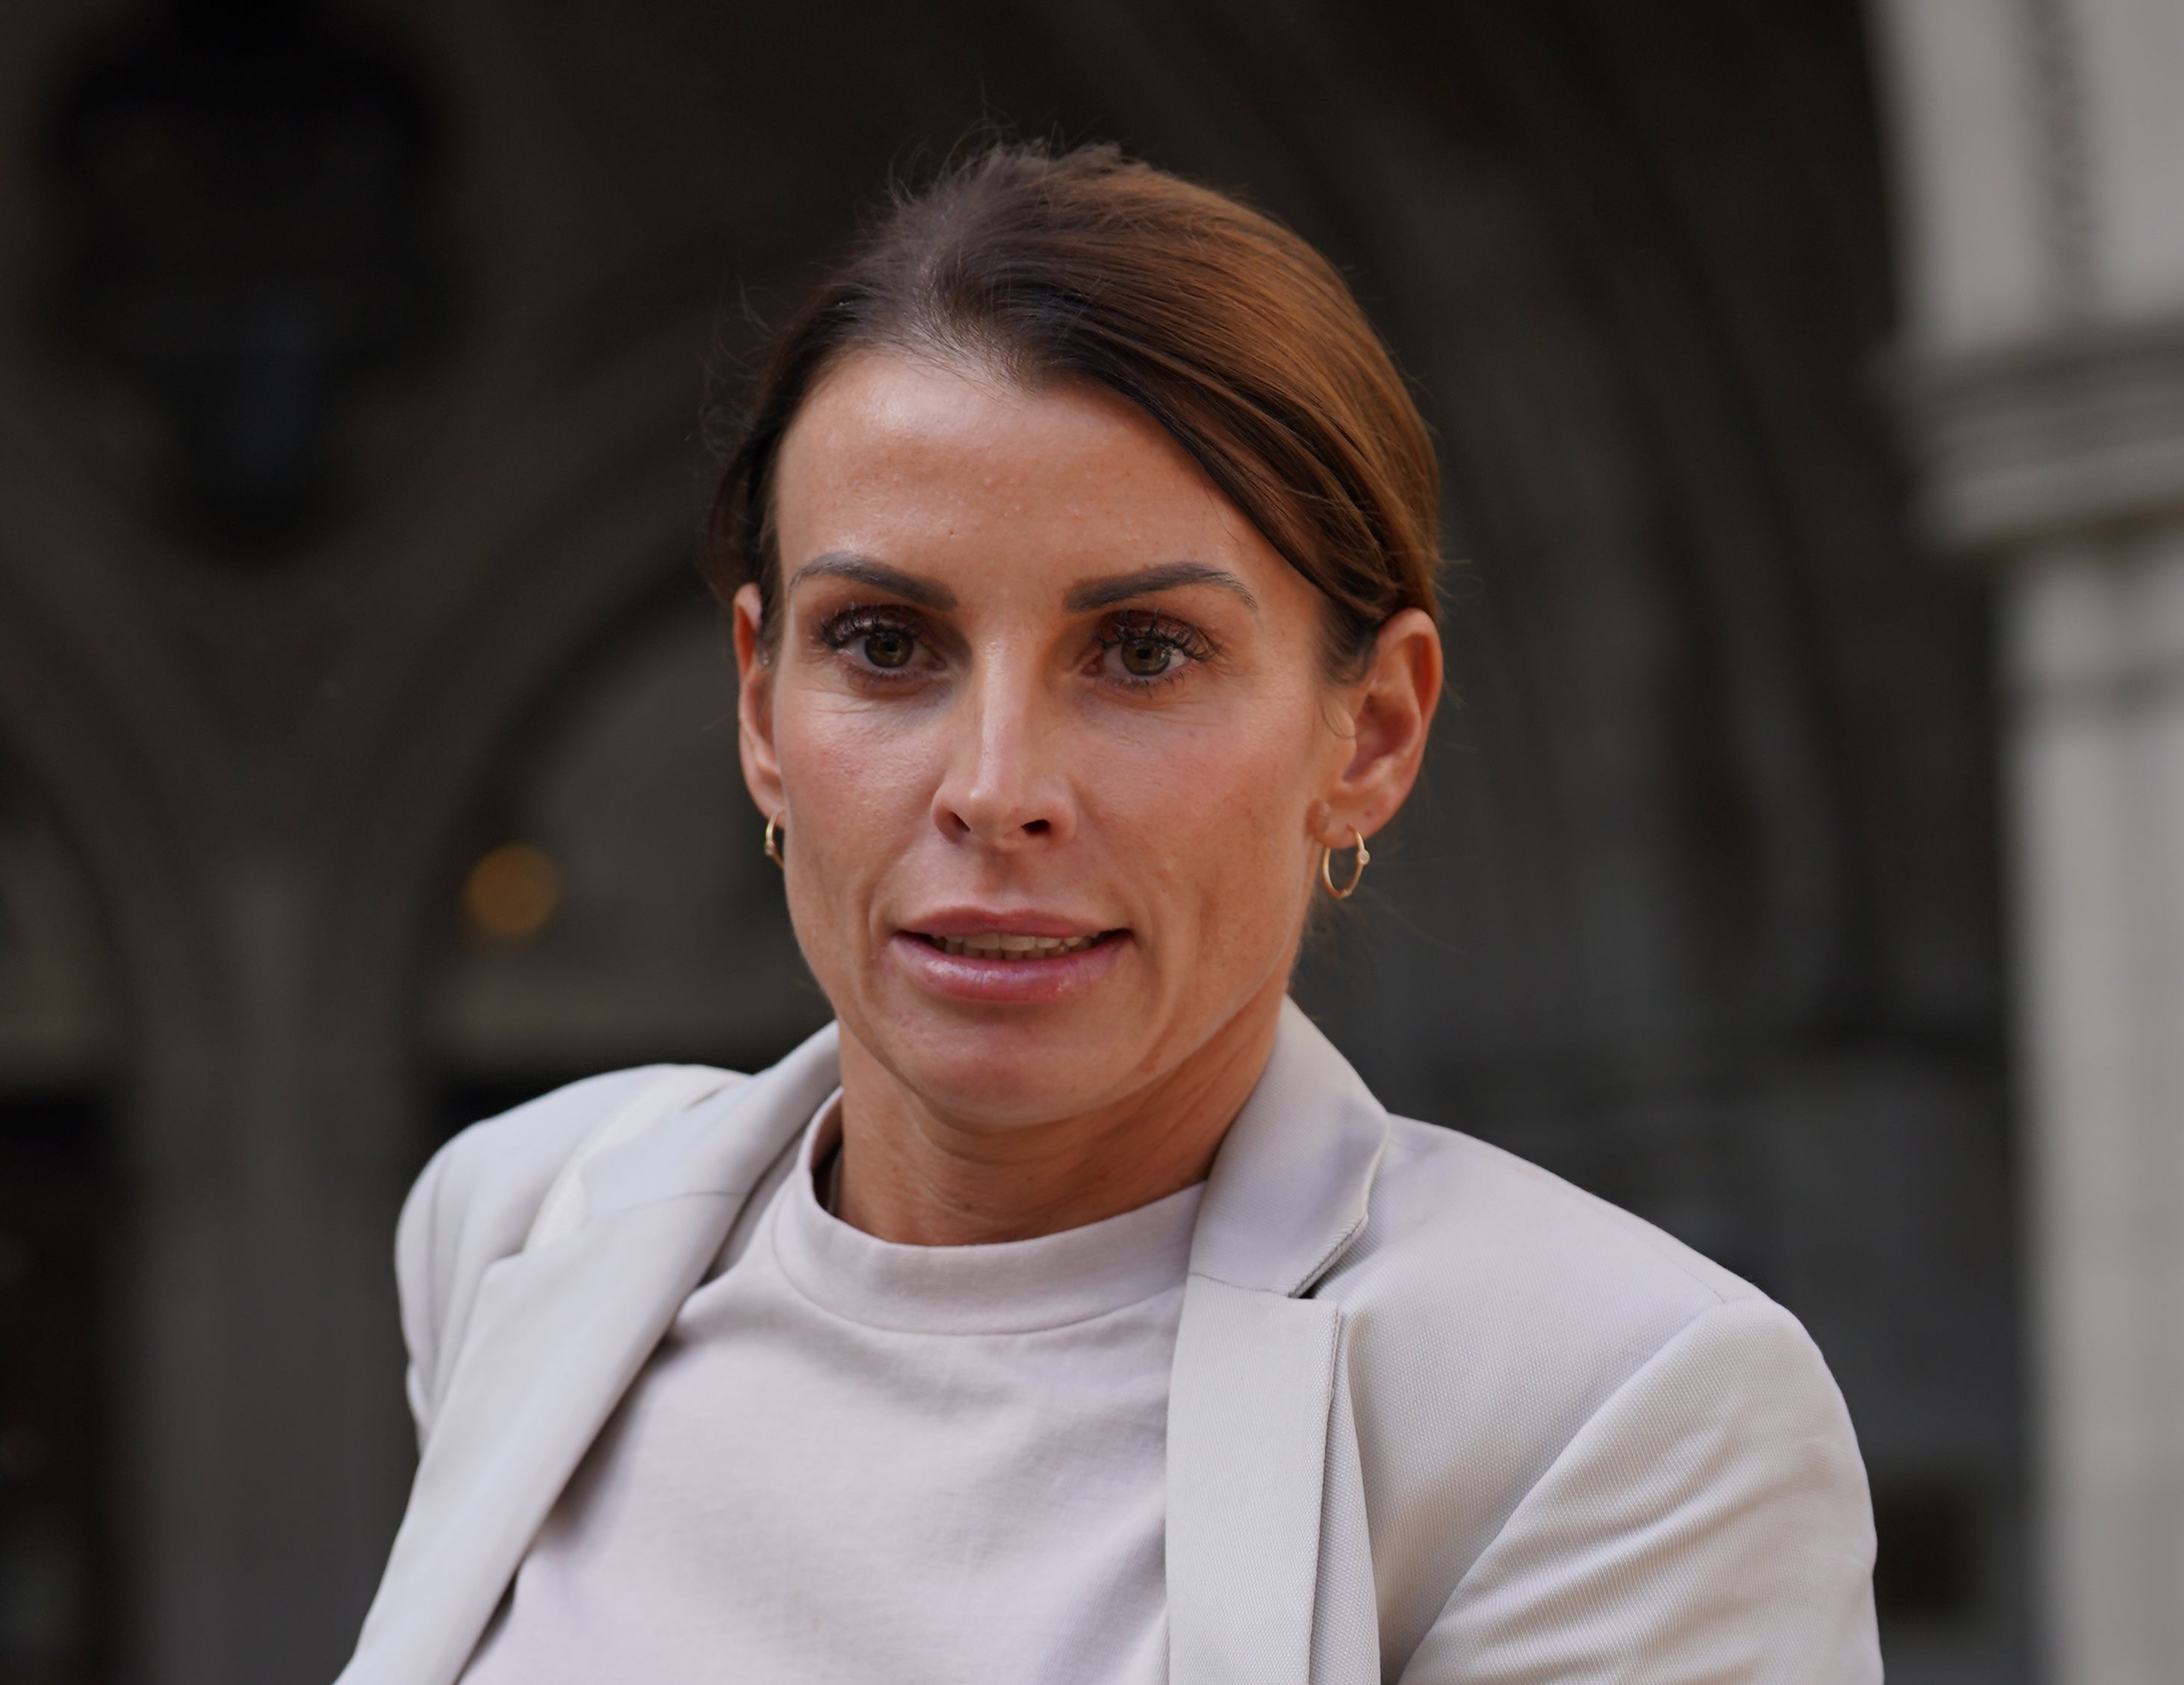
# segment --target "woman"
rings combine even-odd
[[[616,1681],[1470,1682],[1877,1680],[1868,1501],[1851,1426],[1821,1360],[1796,1321],[1749,1287],[1646,1225],[1462,1135],[1391,1118],[1285,995],[1314,896],[1346,897],[1416,778],[1443,675],[1435,608],[1437,477],[1427,433],[1385,353],[1334,270],[1290,234],[1229,201],[1106,152],[998,149],[894,209],[779,340],[717,498],[710,563],[734,618],[742,763],[804,951],[838,1022],[760,1076],[653,1069],[586,1081],[463,1134],[426,1169],[404,1215],[397,1256],[422,1460],[408,1513],[347,1680],[355,1685]]]

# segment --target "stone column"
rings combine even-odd
[[[2027,1252],[2035,1317],[2036,1465],[2047,1676],[2062,1685],[2153,1685],[2184,1677],[2184,0],[1875,0],[1873,13],[1898,163],[1907,320],[1895,379],[1929,535],[1957,564],[1988,570],[1997,590],[1997,728],[2007,787]]]
[[[2052,1676],[2069,1685],[2146,1685],[2184,1676],[2184,323],[2168,329],[2078,337],[1926,370],[1911,387],[1935,531],[1998,570],[1998,716],[2008,790],[2029,1252],[2036,1315],[2042,1521]]]

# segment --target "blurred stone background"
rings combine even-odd
[[[576,1075],[662,1058],[760,1065],[821,1020],[735,770],[726,639],[694,575],[703,402],[878,193],[983,120],[1067,139],[1111,138],[1279,212],[1344,264],[1414,380],[1444,449],[1455,688],[1425,784],[1298,989],[1392,1105],[1503,1143],[1648,1215],[1758,1282],[1806,1319],[1843,1382],[1874,1476],[1891,1680],[2135,1685],[2184,1671],[2184,0],[14,0],[0,14],[0,1685],[294,1682],[333,1675],[370,1597],[410,1471],[388,1250],[406,1181],[453,1128]]]

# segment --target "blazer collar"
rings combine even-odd
[[[770,1071],[602,1155],[583,1172],[588,1216],[581,1229],[537,1251],[504,1258],[488,1270],[382,1585],[342,1685],[454,1685],[562,1488],[725,1239],[746,1194],[838,1082],[838,1041],[831,1025]],[[1333,1350],[1333,1308],[1297,1302],[1362,1230],[1372,1181],[1389,1136],[1388,1119],[1348,1065],[1296,1007],[1285,1002],[1270,1063],[1217,1156],[1194,1236],[1190,1271],[1205,1284],[1188,1293],[1171,1405],[1171,1462],[1203,1469],[1172,1501],[1170,1584],[1205,1605],[1207,1659],[1226,1654],[1230,1615],[1267,1630],[1286,1663],[1309,1628],[1310,1588]],[[1200,1588],[1225,1582],[1239,1548],[1228,1521],[1269,1467],[1284,1475],[1265,1489],[1271,1510],[1243,1553],[1282,1594],[1225,1599]],[[1214,1406],[1244,1374],[1266,1383],[1253,1408],[1266,1415],[1268,1396],[1294,1399],[1239,1441],[1234,1410]],[[1207,1677],[1194,1662],[1178,1678]],[[1299,1677],[1286,1665],[1263,1677]]]
[[[1390,1136],[1390,1117],[1349,1064],[1293,1001],[1284,1000],[1270,1062],[1219,1149],[1204,1196],[1192,1248],[1190,1271],[1233,1286],[1293,1297],[1307,1292],[1340,1257],[1363,1229],[1373,1183]]]
[[[1390,1135],[1390,1120],[1351,1067],[1294,1004],[1285,1002],[1271,1061],[1217,1154],[1200,1212],[1174,1353],[1168,1408],[1166,1570],[1169,1596],[1169,1677],[1174,1685],[1302,1685],[1311,1676],[1332,1414],[1341,1365],[1342,1312],[1335,1303],[1306,1295],[1363,1231],[1373,1180]]]
[[[600,1154],[582,1173],[588,1218],[599,1217],[671,1198],[703,1193],[741,1194],[754,1187],[783,1149],[839,1084],[838,1028],[830,1022],[772,1067],[718,1097],[669,1118],[621,1147]]]
[[[1190,1271],[1242,1287],[1294,1296],[1307,1292],[1341,1256],[1364,1226],[1372,1186],[1390,1136],[1390,1117],[1352,1067],[1293,1000],[1284,999],[1269,1062],[1223,1141],[1210,1176],[1193,1240]],[[594,1161],[584,1172],[588,1211],[596,1217],[683,1194],[745,1192],[839,1082],[838,1029],[829,1024],[777,1065],[714,1103],[699,1105]]]

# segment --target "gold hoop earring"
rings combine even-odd
[[[785,869],[785,862],[780,844],[785,838],[785,828],[780,826],[780,815],[769,815],[766,824],[763,840],[763,849],[766,856],[777,866]]]
[[[1347,886],[1338,888],[1333,881],[1331,870],[1332,848],[1323,848],[1321,871],[1323,881],[1330,896],[1339,901],[1349,899],[1356,891],[1371,858],[1361,832],[1352,826],[1356,859]]]

